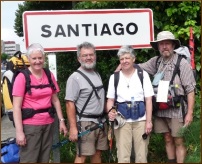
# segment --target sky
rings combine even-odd
[[[23,41],[24,38],[22,37],[18,37],[16,33],[14,31],[14,27],[15,13],[18,8],[18,4],[23,3],[23,1],[1,1],[1,40],[6,41],[14,41],[17,43],[15,44],[20,44],[20,49],[23,53],[24,52],[26,51],[25,47],[25,43]]]

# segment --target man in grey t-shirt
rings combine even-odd
[[[107,139],[107,131],[106,133],[107,128],[102,128],[104,129],[99,128],[91,132],[90,134],[82,136],[79,140],[78,137],[78,133],[86,130],[87,128],[96,126],[97,124],[105,122],[105,119],[103,118],[105,97],[102,81],[100,76],[94,69],[96,65],[96,54],[94,45],[87,42],[85,42],[77,46],[77,58],[81,65],[79,69],[70,76],[67,81],[66,88],[66,93],[65,97],[66,103],[66,110],[70,126],[69,135],[69,140],[74,141],[72,142],[77,142],[77,153],[74,163],[84,163],[87,156],[91,156],[91,163],[101,163],[101,150],[108,150]],[[83,77],[86,76],[92,83],[95,87],[94,90],[88,81]],[[106,126],[106,123],[103,125]]]

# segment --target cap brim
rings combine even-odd
[[[157,52],[158,50],[158,42],[162,41],[164,40],[160,40],[156,41],[151,41],[150,44],[154,50],[155,49]],[[172,39],[174,40],[170,39],[166,39],[166,40],[170,40],[174,42],[175,42],[175,48],[173,49],[175,49],[179,48],[181,44],[179,40],[177,39]]]

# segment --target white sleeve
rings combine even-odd
[[[147,72],[145,71],[143,71],[143,77],[144,75],[143,81],[144,95],[145,97],[149,97],[154,95],[153,87],[149,76]]]
[[[115,98],[115,94],[114,81],[114,75],[113,73],[110,77],[109,81],[107,94],[107,98],[111,98],[114,99]]]

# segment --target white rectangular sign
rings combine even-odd
[[[23,13],[23,27],[24,31],[25,43],[26,48],[33,43],[40,43],[44,48],[46,52],[69,51],[75,51],[77,45],[85,41],[90,42],[94,44],[97,50],[116,49],[123,45],[130,45],[137,49],[140,48],[151,48],[150,41],[153,41],[154,36],[153,21],[153,14],[152,9],[115,9],[93,10],[83,10],[41,11],[27,11]]]
[[[56,62],[56,54],[54,53],[49,53],[48,56],[48,60],[50,72],[51,71],[55,77],[55,78],[57,82],[57,73],[56,69],[57,71]]]

